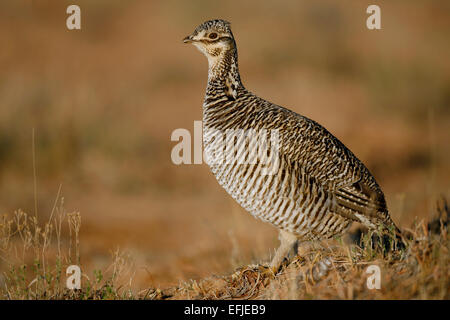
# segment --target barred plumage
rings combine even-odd
[[[383,193],[372,175],[359,159],[336,138],[318,123],[294,112],[255,96],[244,87],[241,81],[238,69],[236,44],[228,22],[221,20],[211,20],[200,25],[183,41],[192,43],[208,57],[209,66],[208,81],[203,107],[203,141],[206,159],[218,181],[239,204],[254,216],[272,224],[281,229],[280,237],[281,245],[272,263],[273,270],[277,270],[286,253],[295,246],[298,240],[312,240],[328,238],[343,233],[353,221],[358,221],[372,229],[382,226],[393,226],[398,230],[389,216]],[[223,148],[223,139],[219,139],[215,133],[220,132],[226,137],[226,132],[234,129],[232,138],[236,147],[235,154],[238,160],[252,158],[255,148],[246,137],[245,130],[262,131],[276,131],[279,135],[279,145],[277,151],[277,170],[272,174],[262,174],[264,164],[260,161],[253,164],[238,162],[215,161],[217,150]]]

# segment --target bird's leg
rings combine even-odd
[[[289,259],[297,254],[298,246],[298,238],[294,234],[287,232],[283,230],[280,230],[279,237],[280,241],[280,245],[275,254],[275,255],[270,264],[270,270],[275,274],[277,273],[285,257]]]

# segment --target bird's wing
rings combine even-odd
[[[334,206],[333,211],[349,219],[363,222],[370,225],[372,221],[385,220],[389,219],[384,196],[373,176],[360,160],[342,143],[322,126],[314,121],[283,108],[284,118],[281,125],[279,126],[281,143],[280,148],[281,155],[289,162],[297,162],[305,174],[312,178],[323,188],[333,195]]]

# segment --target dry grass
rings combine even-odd
[[[117,251],[113,252],[111,266],[105,270],[95,270],[91,278],[86,274],[82,272],[82,290],[69,290],[66,285],[66,270],[68,266],[73,265],[81,266],[80,247],[79,237],[81,225],[81,217],[79,212],[68,213],[64,208],[62,198],[60,205],[54,207],[49,220],[44,223],[39,223],[36,216],[31,216],[20,210],[15,212],[12,218],[3,215],[0,220],[0,258],[2,265],[0,279],[0,299],[123,299],[128,297],[130,293],[124,292],[120,294],[115,290],[114,285],[126,262],[124,257]]]
[[[282,268],[276,276],[270,275],[264,265],[252,265],[239,268],[229,276],[214,277],[197,281],[184,282],[179,286],[163,290],[157,289],[149,290],[145,297],[156,299],[449,299],[450,262],[447,220],[449,212],[446,202],[442,202],[437,216],[429,225],[422,221],[413,224],[412,228],[404,232],[409,235],[408,248],[404,251],[386,250],[372,242],[374,238],[366,235],[359,245],[338,243],[322,245],[317,244],[303,252]],[[369,265],[378,265],[381,270],[381,289],[368,289],[366,281],[369,275],[366,271]]]
[[[450,260],[447,220],[450,211],[444,198],[438,205],[436,218],[427,224],[422,220],[403,232],[408,235],[408,247],[402,251],[379,245],[375,236],[367,234],[361,237],[357,244],[346,244],[340,239],[326,243],[314,243],[289,262],[286,261],[277,275],[270,274],[266,265],[250,265],[239,268],[229,276],[215,276],[205,279],[183,282],[178,286],[164,289],[154,288],[133,291],[131,285],[132,277],[126,280],[127,259],[117,251],[113,253],[113,262],[107,270],[95,270],[91,278],[83,272],[82,288],[78,290],[67,290],[65,270],[70,265],[75,264],[83,268],[79,251],[79,233],[81,225],[80,213],[67,213],[62,205],[55,207],[50,220],[42,225],[36,219],[21,211],[16,211],[12,219],[3,216],[0,225],[0,258],[6,266],[0,279],[0,298],[7,299],[449,299]],[[369,265],[377,265],[381,270],[381,289],[369,290],[366,285],[367,275],[366,270]],[[67,246],[63,246],[62,232],[65,222],[69,233]]]

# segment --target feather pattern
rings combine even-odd
[[[345,145],[318,123],[294,112],[265,100],[253,94],[245,88],[241,81],[238,68],[236,43],[230,29],[230,24],[222,20],[211,20],[195,29],[192,40],[199,36],[205,37],[212,31],[219,34],[220,41],[202,40],[201,48],[208,57],[209,65],[208,81],[203,106],[203,142],[206,160],[220,185],[244,208],[254,216],[296,235],[300,239],[309,240],[327,238],[340,234],[348,228],[352,221],[358,221],[371,228],[376,228],[380,225],[394,225],[388,213],[384,195],[375,179],[366,167]],[[224,140],[231,139],[235,146],[234,154],[236,159],[245,160],[254,157],[255,148],[245,135],[248,130],[255,132],[277,132],[279,141],[275,151],[277,164],[275,172],[271,174],[264,174],[265,163],[257,159],[253,163],[230,162],[217,158],[217,150],[224,149]],[[230,138],[228,133],[232,130],[234,135]]]

